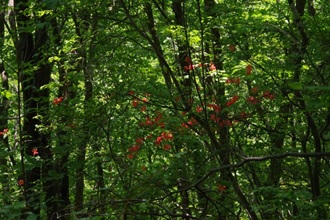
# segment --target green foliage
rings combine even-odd
[[[206,219],[325,219],[329,212],[329,191],[328,166],[330,130],[329,113],[329,34],[329,7],[326,1],[315,2],[316,16],[310,15],[306,9],[303,16],[298,17],[286,1],[192,1],[175,4],[171,1],[108,1],[70,1],[46,0],[41,3],[29,1],[24,12],[17,11],[17,31],[13,25],[4,30],[0,66],[8,78],[8,87],[4,75],[1,89],[0,128],[0,184],[2,188],[0,217],[5,219],[66,217],[76,219],[177,219],[181,218]],[[32,34],[32,45],[42,45],[29,51],[33,54],[30,60],[23,60],[18,51],[27,34]],[[151,4],[154,26],[150,25],[151,17],[147,15],[147,4]],[[51,74],[49,83],[43,83],[41,78],[49,70]],[[50,39],[43,43],[42,30]]]

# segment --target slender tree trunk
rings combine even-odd
[[[2,192],[2,204],[7,206],[10,202],[10,187],[8,179],[6,173],[8,173],[8,158],[0,157],[0,164],[2,176],[1,178]],[[9,99],[4,94],[1,101],[0,110],[0,131],[3,132],[3,129],[8,129],[8,115]],[[4,27],[5,17],[5,10],[3,9],[0,12],[0,46],[1,50],[0,54],[3,54],[2,49],[4,45],[4,36],[5,32]],[[2,90],[9,91],[8,75],[7,74],[3,62],[0,62],[0,70],[2,85]],[[5,155],[9,147],[8,138],[4,138],[0,136],[1,141],[0,144],[0,151],[3,153],[0,155]],[[4,7],[5,5],[3,1],[2,1],[0,6]]]
[[[89,140],[90,126],[90,120],[92,116],[91,107],[91,102],[93,95],[93,70],[91,64],[94,59],[94,55],[97,20],[97,17],[91,16],[88,11],[81,11],[79,15],[80,17],[74,15],[74,19],[76,31],[76,33],[80,38],[80,44],[83,45],[83,49],[80,52],[82,59],[80,69],[83,72],[85,89],[84,108],[84,113],[85,115],[83,125],[83,137],[79,146],[79,150],[78,152],[77,159],[80,163],[80,166],[76,170],[76,183],[75,202],[76,210],[78,211],[83,209],[84,201],[84,170],[86,159],[86,149],[88,145]],[[86,38],[89,36],[91,38]]]

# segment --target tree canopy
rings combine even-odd
[[[111,1],[91,0],[36,0],[1,0],[0,23],[0,70],[2,82],[0,89],[0,178],[1,192],[0,218],[5,219],[240,219],[328,219],[330,203],[330,162],[330,6],[326,0],[237,0],[233,1],[215,0],[115,0]]]

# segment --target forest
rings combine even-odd
[[[73,219],[98,220],[168,220],[172,219],[249,220],[278,219],[315,220],[330,219],[330,7],[328,0],[81,0],[1,0],[0,25],[0,219],[9,220],[69,220]]]

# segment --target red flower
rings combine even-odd
[[[190,64],[188,66],[184,66],[184,70],[187,72],[194,69],[196,67],[194,65]]]
[[[162,138],[165,140],[172,140],[173,138],[173,137],[172,133],[168,132],[162,132],[161,137]]]
[[[223,192],[227,189],[227,187],[223,185],[219,184],[218,183],[218,188],[217,186],[218,191]]]
[[[256,94],[258,91],[258,87],[254,87],[251,89],[251,93]]]
[[[229,45],[229,50],[231,51],[235,51],[236,50],[236,46],[234,45]]]
[[[53,104],[56,105],[60,104],[63,100],[63,97],[58,97],[60,98],[56,98],[53,100]]]
[[[235,83],[236,84],[240,84],[240,78],[236,77],[238,78],[228,78],[226,81],[227,84]]]
[[[227,103],[227,105],[228,107],[236,103],[239,98],[237,95],[233,96]]]
[[[240,113],[240,117],[241,119],[245,119],[249,117],[249,115],[245,112],[244,111]]]
[[[163,147],[164,151],[165,149],[166,151],[171,149],[171,145],[167,144],[168,145],[164,145]]]
[[[214,110],[212,111],[216,111],[214,112],[219,113],[221,111],[221,107],[216,104],[215,104],[212,103],[207,106],[212,109]]]
[[[131,147],[128,149],[128,152],[135,152],[139,150],[140,149],[139,146],[135,145]]]
[[[162,137],[161,136],[157,137],[157,138],[155,142],[156,145],[160,145],[160,144],[162,141]]]
[[[150,126],[154,124],[153,123],[151,119],[149,118],[151,117],[146,117],[146,121],[145,124],[146,126]]]
[[[19,187],[20,186],[23,186],[25,182],[23,181],[25,180],[20,179],[18,182]]]
[[[135,93],[134,91],[130,90],[129,93],[129,95],[133,96]]]
[[[256,104],[260,101],[253,96],[251,96],[249,97],[245,100],[248,100],[246,101],[252,104]]]
[[[252,67],[249,63],[246,67],[246,75],[250,75],[252,71]]]
[[[146,97],[145,97],[141,100],[146,103],[149,101]]]
[[[0,137],[1,136],[8,133],[9,130],[7,128],[3,129],[2,133],[1,131],[0,133]]]
[[[133,159],[135,155],[133,154],[128,154],[127,157],[129,159]]]
[[[142,166],[141,168],[144,172],[145,170],[146,172],[147,168],[146,166]]]
[[[263,93],[263,97],[268,99],[272,99],[271,100],[275,98],[274,94],[268,91],[266,91]]]
[[[185,59],[186,62],[189,63],[191,62],[191,59],[188,55]]]
[[[216,70],[216,67],[211,61],[210,65],[210,69],[211,71]]]
[[[203,108],[199,106],[196,108],[196,112],[200,113],[201,111],[202,113]]]
[[[147,107],[146,106],[142,106],[141,109],[142,112],[145,112]]]
[[[228,119],[222,121],[218,124],[222,127],[225,126],[232,126],[233,125],[231,121]]]
[[[220,119],[220,118],[215,115],[216,114],[211,114],[210,119],[213,121],[218,123]]]
[[[132,106],[135,108],[137,108],[139,103],[139,100],[135,99],[133,99],[132,102]]]
[[[32,155],[35,156],[39,154],[39,153],[37,148],[33,148],[32,151]]]
[[[143,144],[144,139],[142,138],[138,138],[135,140],[136,144],[141,145]]]

